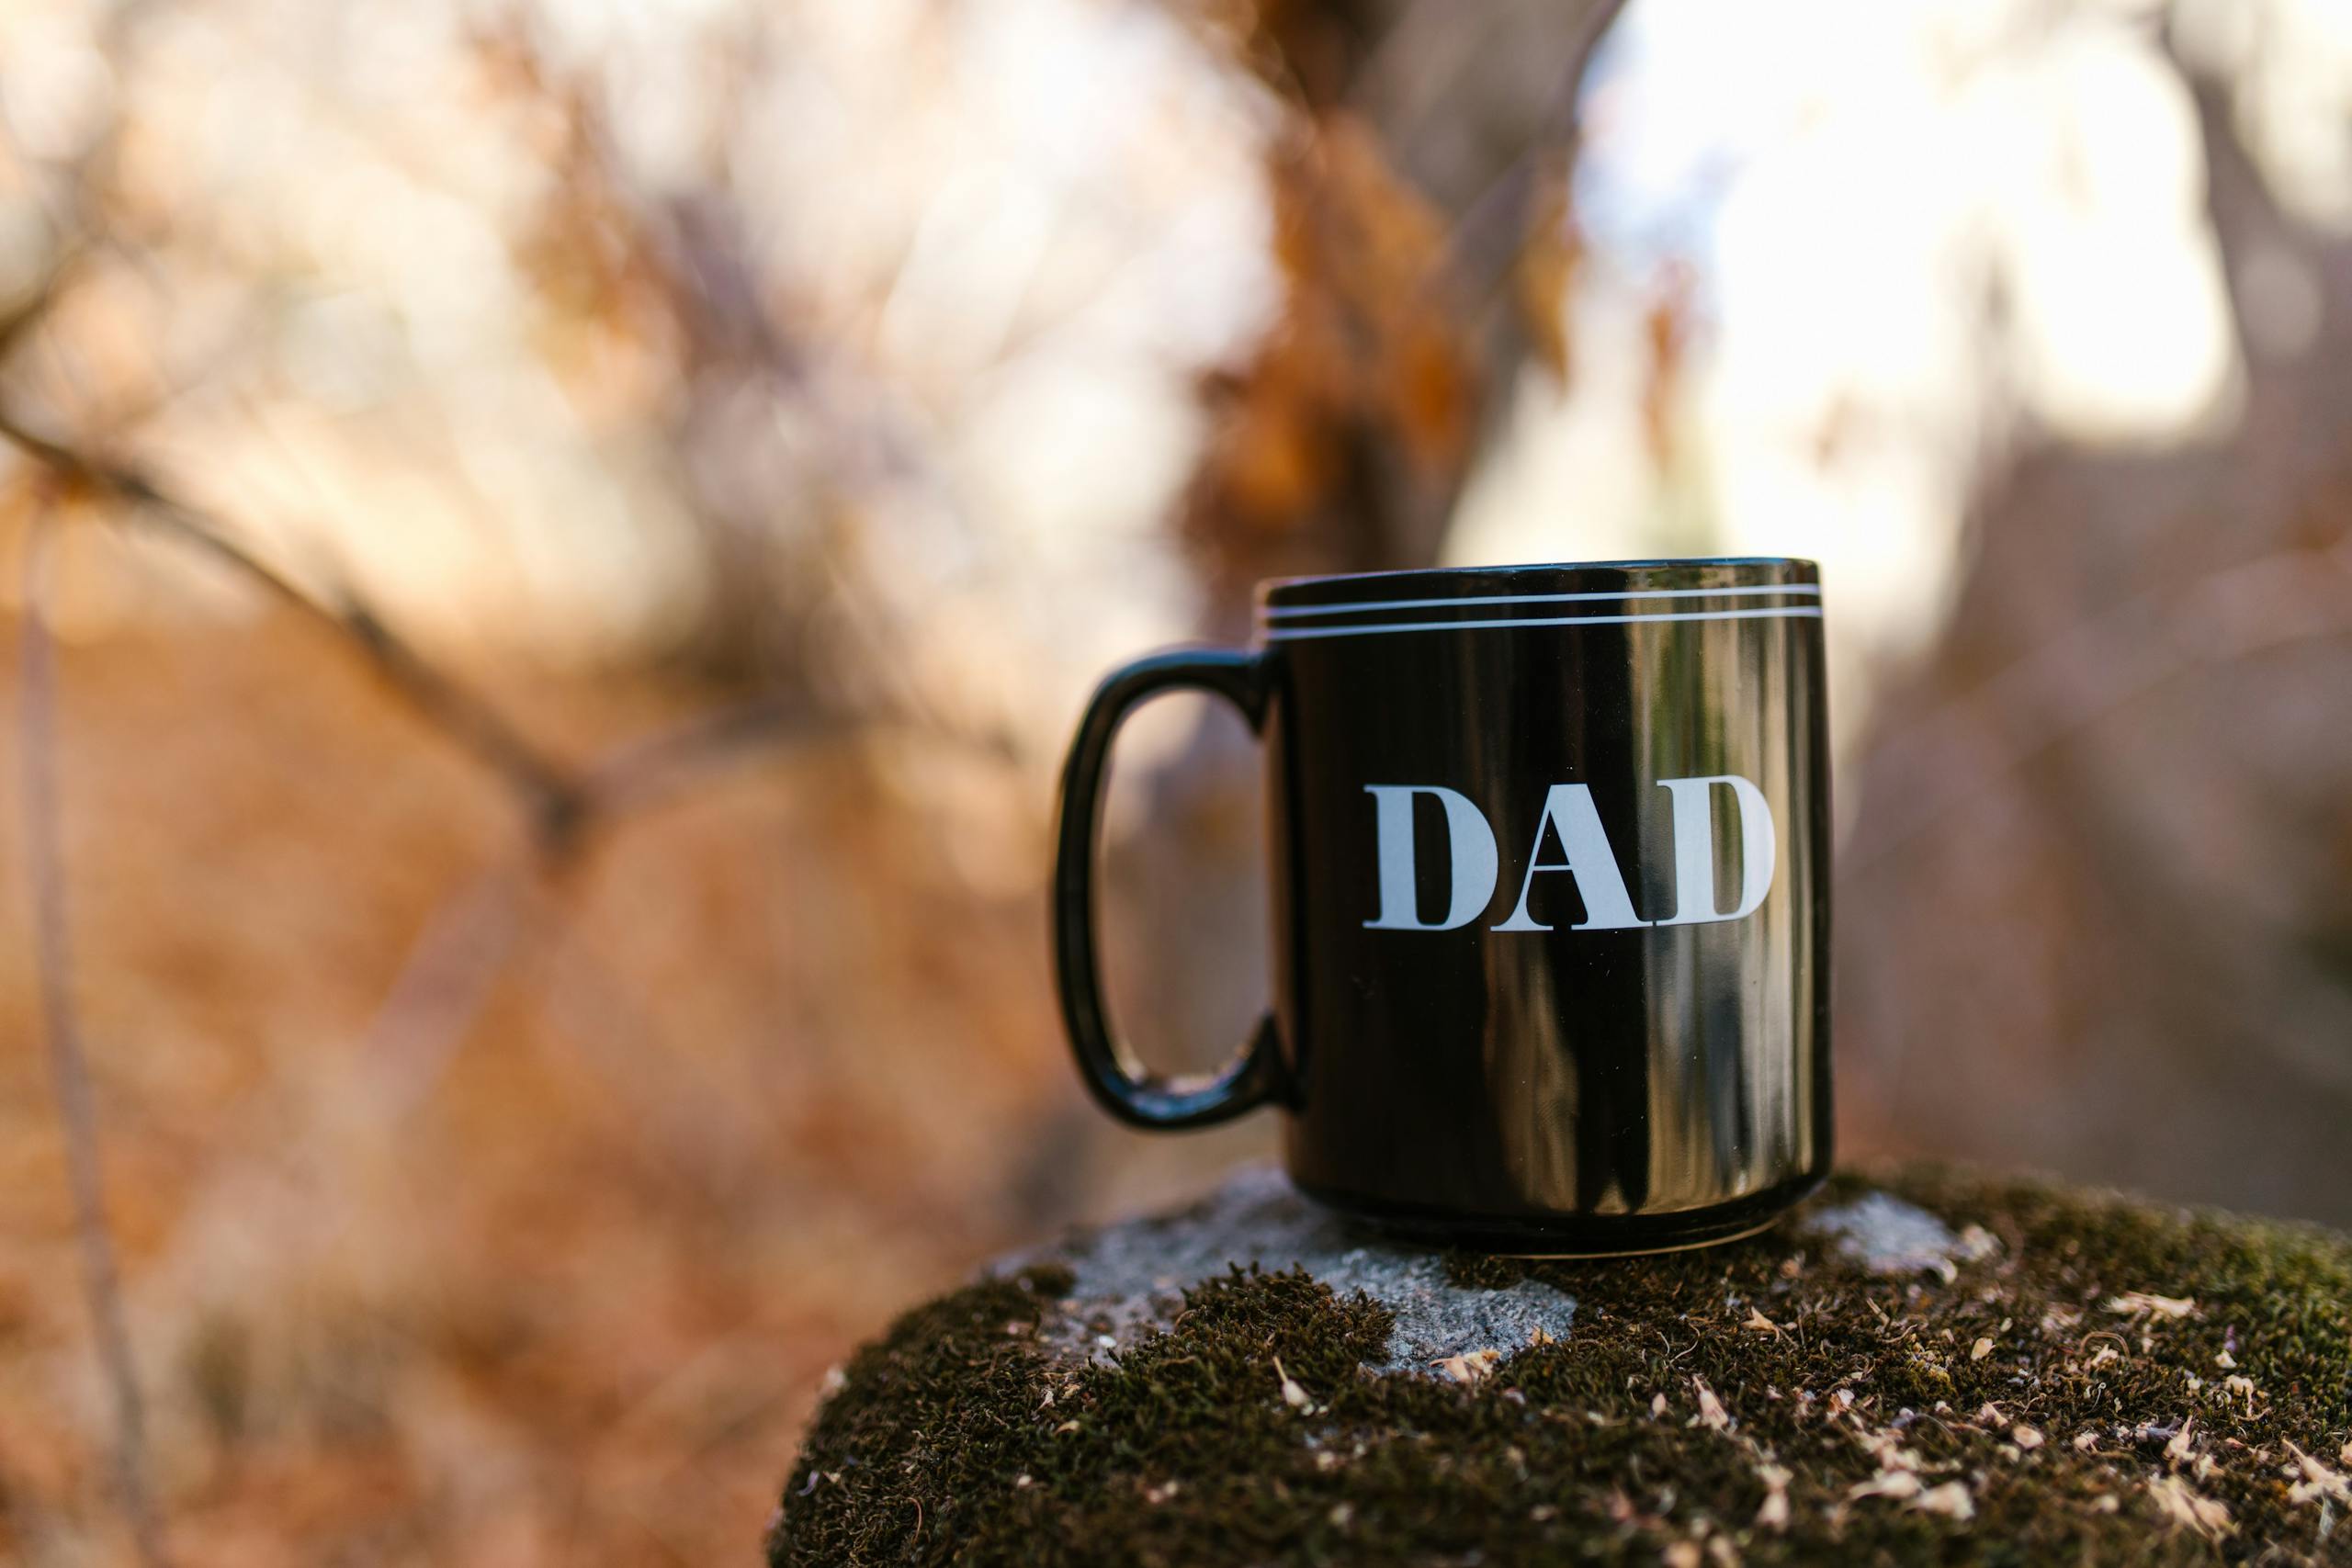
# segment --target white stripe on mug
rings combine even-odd
[[[1307,605],[1269,605],[1262,610],[1268,620],[1292,619],[1363,612],[1462,605],[1582,602],[1779,594],[1819,596],[1821,590],[1818,584],[1798,584],[1659,590],[1634,592],[1616,592],[1480,596],[1363,602]]]
[[[1816,605],[1729,611],[1667,613],[1623,615],[1582,615],[1523,618],[1374,624],[1336,627],[1274,627],[1265,633],[1266,640],[1272,642],[1407,632],[1626,624],[1652,622],[1690,622],[1778,618],[1821,618],[1823,610]]]

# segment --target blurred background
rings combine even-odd
[[[1052,1228],[1193,1191],[1273,1143],[1265,1119],[1185,1140],[1123,1133],[1081,1099],[1049,998],[1043,887],[1057,755],[1094,676],[1157,643],[1246,637],[1249,584],[1273,573],[1686,553],[1801,553],[1824,563],[1839,734],[1839,1112],[1849,1157],[1962,1156],[2286,1215],[2352,1216],[2352,11],[2315,0],[12,0],[0,29],[0,1558],[34,1563],[747,1562],[827,1371],[899,1307]],[[1130,1035],[1168,1066],[1222,1058],[1266,987],[1255,752],[1237,720],[1181,698],[1154,707],[1123,745],[1108,843],[1114,993]]]

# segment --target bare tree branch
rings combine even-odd
[[[564,859],[592,825],[662,797],[687,782],[751,750],[804,743],[836,731],[834,718],[805,697],[788,694],[758,698],[700,715],[618,747],[582,769],[557,760],[492,701],[430,661],[357,596],[324,600],[238,542],[232,528],[164,490],[135,469],[33,432],[0,409],[0,434],[60,479],[125,505],[135,519],[233,568],[269,593],[345,637],[427,723],[504,780],[521,796],[543,855]]]
[[[365,1032],[359,1071],[370,1112],[387,1124],[396,1124],[430,1091],[482,1011],[522,934],[525,917],[523,888],[530,881],[532,867],[508,863],[485,868],[454,891],[429,915]]]
[[[1584,82],[1600,44],[1626,0],[1600,0],[1585,12],[1558,88],[1528,146],[1470,203],[1449,238],[1444,275],[1466,299],[1486,296],[1509,271],[1529,242],[1528,216],[1546,174],[1564,179],[1575,163],[1580,138],[1578,106]]]
[[[4,362],[46,317],[52,303],[81,258],[79,252],[69,252],[48,268],[39,284],[20,299],[0,321],[0,362]]]
[[[281,601],[325,623],[352,640],[382,677],[436,728],[505,779],[524,798],[542,841],[552,849],[565,844],[579,829],[583,802],[571,773],[488,700],[428,661],[362,603],[345,594],[340,603],[323,602],[236,540],[232,531],[199,509],[164,491],[135,469],[92,455],[28,430],[11,412],[0,412],[0,435],[68,481],[128,505],[133,517],[232,567]]]
[[[626,812],[658,800],[753,750],[820,739],[842,732],[839,721],[801,696],[786,695],[756,698],[695,716],[669,728],[615,748],[587,768],[580,779],[582,800],[597,816]]]
[[[84,1281],[96,1344],[114,1406],[116,1481],[140,1559],[149,1568],[161,1568],[169,1562],[146,1471],[145,1414],[122,1299],[118,1265],[107,1223],[93,1090],[72,996],[72,972],[56,767],[57,735],[53,649],[42,610],[51,517],[46,505],[34,519],[28,537],[23,593],[19,750],[24,781],[24,824],[34,922],[38,977],[53,1094],[63,1134]]]

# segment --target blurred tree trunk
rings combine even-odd
[[[2045,446],[2019,457],[1984,486],[1974,513],[1976,558],[1950,629],[1922,669],[1883,699],[1859,771],[1862,802],[1840,878],[1840,1069],[1850,1141],[2094,1175],[2165,1194],[2346,1222],[2352,1213],[2352,243],[2297,221],[2276,204],[2234,132],[2222,90],[2196,82],[2211,203],[2245,359],[2241,415],[2224,437],[2155,453]]]

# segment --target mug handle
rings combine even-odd
[[[1206,1080],[1165,1079],[1139,1065],[1113,1036],[1102,995],[1095,941],[1094,852],[1098,834],[1102,775],[1120,724],[1145,700],[1168,690],[1199,689],[1225,697],[1239,710],[1255,734],[1262,728],[1268,694],[1264,656],[1234,649],[1182,649],[1144,657],[1113,672],[1094,692],[1072,744],[1062,777],[1053,904],[1057,989],[1066,1027],[1082,1078],[1096,1100],[1116,1118],[1138,1127],[1167,1130],[1211,1126],[1282,1099],[1284,1077],[1274,1017],[1266,1013],[1237,1059]]]

